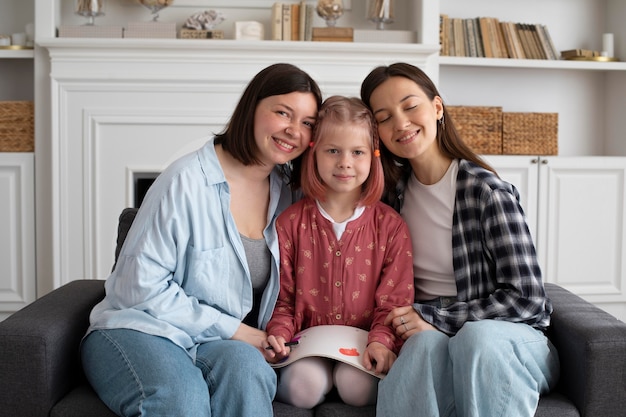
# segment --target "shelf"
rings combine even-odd
[[[444,66],[490,67],[507,68],[542,69],[575,70],[619,71],[626,71],[626,62],[602,62],[584,61],[562,60],[507,59],[497,58],[485,58],[459,57],[439,56],[439,65]]]
[[[34,56],[34,49],[21,49],[17,50],[9,49],[0,49],[0,58],[5,59],[32,59]]]

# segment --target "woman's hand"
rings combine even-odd
[[[386,374],[394,363],[397,357],[395,353],[379,342],[371,342],[366,348],[363,359],[363,364],[365,368],[378,374],[382,373]]]
[[[263,349],[263,343],[267,339],[267,335],[265,331],[247,325],[242,322],[231,339],[236,340],[242,341],[250,344],[256,347],[261,350]]]
[[[412,306],[404,306],[400,307],[397,307],[392,310],[385,319],[384,324],[390,326],[395,330],[396,334],[404,340],[408,339],[412,335],[425,330],[437,330],[436,328],[422,318]]]

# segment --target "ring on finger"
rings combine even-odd
[[[406,324],[407,323],[403,323],[404,329],[405,327],[405,332],[408,332],[409,329],[408,328]]]
[[[400,316],[400,321],[402,325],[405,325],[405,321],[403,316]]]

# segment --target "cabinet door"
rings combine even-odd
[[[34,158],[32,153],[0,153],[0,320],[35,300],[36,279],[35,274],[34,190]]]
[[[539,208],[538,241],[545,257],[542,264],[547,281],[556,282],[621,318],[626,320],[626,214],[625,210],[626,200],[626,157],[545,157],[539,165]]]
[[[536,246],[537,244],[537,211],[538,205],[537,201],[538,171],[537,167],[539,158],[531,156],[516,156],[485,155],[481,156],[494,168],[502,179],[514,185],[519,190],[521,205],[526,215],[528,224]]]

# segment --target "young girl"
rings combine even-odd
[[[433,82],[417,67],[403,62],[375,68],[362,83],[361,97],[372,110],[378,123],[386,185],[386,200],[398,210],[409,225],[415,250],[414,264],[416,297],[414,305],[394,309],[385,321],[395,327],[397,336],[406,340],[396,365],[380,385],[377,416],[460,416],[473,417],[492,416],[527,417],[534,416],[540,394],[550,391],[558,379],[558,355],[544,333],[549,324],[552,307],[545,291],[534,245],[515,188],[504,181],[462,142]],[[412,389],[419,386],[420,392],[417,396]]]
[[[359,99],[334,96],[327,99],[320,110],[310,149],[305,152],[301,181],[305,197],[287,209],[276,219],[280,251],[280,293],[272,318],[268,324],[268,342],[279,361],[290,353],[285,345],[296,333],[311,326],[332,324],[358,327],[369,331],[367,347],[363,357],[363,366],[378,373],[386,373],[394,361],[402,341],[384,321],[394,307],[409,305],[413,299],[412,248],[406,224],[392,208],[380,202],[384,182],[375,124],[371,113]],[[360,406],[376,403],[378,378],[346,364],[333,362],[327,358],[314,357],[301,359],[280,369],[277,400],[303,408],[312,408],[321,402],[334,385],[343,401],[351,405]]]

